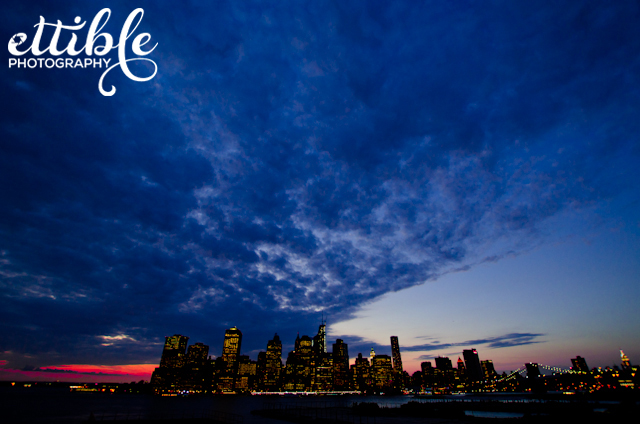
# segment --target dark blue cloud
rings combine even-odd
[[[150,57],[158,63],[158,75],[146,84],[130,81],[114,69],[106,80],[118,88],[115,97],[101,97],[97,88],[101,70],[42,70],[2,68],[0,127],[0,233],[1,335],[8,350],[41,358],[41,366],[62,357],[110,362],[156,360],[162,336],[180,332],[212,345],[212,354],[219,353],[224,328],[237,324],[245,334],[247,351],[262,348],[273,334],[312,333],[322,309],[339,321],[379,295],[429,281],[447,272],[520,252],[545,240],[544,223],[569,210],[580,210],[630,192],[637,197],[638,161],[639,52],[638,7],[634,2],[598,3],[553,2],[525,5],[508,2],[433,4],[375,2],[270,4],[238,2],[142,2],[145,14],[140,30],[150,32],[159,45]],[[100,8],[81,2],[29,4],[12,2],[0,20],[5,41],[18,31],[30,34],[39,16],[69,22],[78,14],[89,20]],[[475,343],[495,347],[532,342],[538,335],[517,334]],[[116,34],[132,6],[113,1],[109,32]],[[102,346],[101,336],[127,335],[138,341],[135,347]]]
[[[511,333],[501,336],[470,340],[462,342],[442,343],[436,341],[426,344],[403,347],[404,351],[427,351],[447,349],[454,347],[458,347],[471,348],[477,345],[485,345],[489,348],[500,348],[539,343],[545,342],[538,339],[546,334],[540,333]]]

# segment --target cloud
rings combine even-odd
[[[223,330],[235,324],[244,331],[248,350],[263,348],[273,333],[292,334],[317,325],[317,313],[324,309],[338,322],[381,295],[437,279],[440,275],[519,253],[562,236],[563,226],[548,228],[551,220],[623,194],[638,177],[638,152],[634,148],[638,103],[633,77],[640,51],[628,4],[607,5],[608,12],[582,4],[506,5],[498,8],[449,4],[325,3],[285,6],[226,2],[214,4],[146,2],[142,28],[159,41],[153,54],[160,71],[150,83],[133,83],[117,73],[108,76],[119,91],[107,100],[97,94],[99,71],[2,69],[0,92],[5,99],[0,120],[0,236],[2,241],[0,335],[10,349],[34,356],[39,364],[120,360],[136,363],[158,359],[163,336],[182,332],[212,345],[212,355],[220,352]],[[93,16],[98,10],[84,3],[71,6],[35,2],[27,9],[15,2],[0,19],[4,39],[31,28],[40,14],[51,20]],[[115,2],[109,30],[115,33],[132,7]],[[525,335],[485,341],[488,346],[534,342]]]
[[[418,351],[416,352],[449,349],[455,347],[463,347],[470,348],[477,345],[485,345],[489,348],[501,348],[540,343],[544,343],[544,340],[538,340],[546,334],[540,333],[510,333],[501,336],[470,340],[462,342],[444,343],[435,342],[419,345],[402,347],[404,351]]]
[[[124,334],[119,334],[112,336],[104,335],[96,337],[102,341],[102,346],[112,346],[115,344],[122,344],[137,343],[136,339],[128,335]]]

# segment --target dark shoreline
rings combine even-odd
[[[562,423],[579,421],[586,422],[609,422],[631,416],[637,416],[640,411],[640,403],[628,401],[609,405],[604,409],[602,404],[586,401],[556,401],[550,400],[543,402],[503,402],[492,400],[479,400],[469,401],[450,399],[440,402],[423,402],[413,401],[394,407],[381,407],[375,402],[363,402],[347,407],[316,407],[300,405],[282,405],[278,407],[252,411],[254,415],[296,423],[325,423],[329,422],[340,423],[374,423],[381,424],[407,418],[414,422],[431,423],[442,419],[452,422],[492,422],[497,420],[502,423],[516,422],[521,423]],[[495,417],[481,417],[469,415],[469,411],[489,413]],[[509,414],[520,415],[509,418]]]
[[[274,424],[286,422],[320,422],[329,423],[376,424],[486,422],[502,422],[535,423],[576,422],[576,418],[599,422],[612,422],[626,415],[639,416],[640,390],[607,393],[570,395],[518,393],[491,393],[456,396],[363,396],[353,395],[331,396],[285,396],[207,395],[168,397],[155,396],[148,393],[88,392],[72,392],[65,386],[38,386],[32,387],[0,387],[0,402],[8,423],[41,424],[76,423],[87,422],[92,412],[96,421],[129,421],[151,424],[160,423],[241,422],[245,424]],[[500,418],[475,417],[466,415],[468,411],[497,413]],[[519,418],[509,417],[510,412],[520,414]],[[212,414],[217,414],[218,418],[213,420]],[[218,419],[225,414],[225,420]]]

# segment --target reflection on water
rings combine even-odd
[[[103,420],[124,419],[128,417],[132,419],[159,418],[204,417],[215,411],[238,416],[244,424],[274,424],[283,422],[252,415],[250,411],[282,406],[320,408],[333,407],[349,407],[355,403],[374,402],[383,407],[396,408],[410,401],[429,402],[442,402],[447,400],[434,398],[418,399],[408,396],[381,397],[377,396],[306,396],[294,397],[270,396],[228,396],[184,397],[160,397],[138,394],[118,394],[71,392],[63,388],[16,388],[0,388],[0,404],[5,422],[30,424],[45,423],[80,423],[87,420],[92,412],[98,421]],[[459,401],[471,401],[475,400],[525,403],[540,401],[525,394],[509,394],[511,395],[457,396],[447,397]],[[481,417],[500,418],[522,417],[523,414],[516,412],[498,412],[478,411],[470,404],[466,415]]]
[[[522,418],[524,415],[524,413],[508,412],[504,412],[482,411],[465,411],[465,416],[470,416],[484,418]]]

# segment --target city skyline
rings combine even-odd
[[[284,373],[288,359],[286,353],[287,349],[299,350],[301,340],[314,352],[327,354],[326,343],[325,322],[324,317],[319,326],[318,334],[312,337],[303,335],[302,340],[298,331],[295,342],[283,345],[277,332],[266,345],[266,350],[241,351],[242,331],[234,326],[225,331],[221,348],[210,350],[210,346],[200,341],[189,343],[190,337],[178,334],[171,336],[165,336],[164,348],[156,363],[136,365],[131,367],[137,373],[128,373],[125,367],[78,367],[74,366],[50,367],[24,372],[4,373],[2,381],[36,381],[103,382],[125,382],[132,378],[141,378],[147,382],[151,380],[152,370],[158,370],[157,366],[170,368],[192,356],[196,356],[202,360],[223,360],[226,365],[222,367],[231,373],[238,372],[238,362],[241,357],[260,361],[261,355],[266,355],[262,361],[277,360]],[[401,356],[403,348],[400,344],[397,336],[390,336],[390,343],[386,345],[370,345],[370,356],[365,358],[373,367],[373,357],[378,356],[386,358],[394,376],[398,374],[398,369],[409,377],[417,371],[424,371],[425,363],[430,363],[433,369],[452,368],[457,355],[457,370],[464,369],[471,378],[481,378],[487,373],[508,374],[534,363],[537,371],[538,361],[519,361],[514,357],[512,363],[518,365],[511,368],[500,368],[496,370],[491,359],[480,360],[478,351],[473,348],[463,349],[474,344],[483,344],[488,341],[474,340],[459,345],[463,348],[458,351],[453,350],[446,354],[421,355],[419,366],[407,370],[403,368]],[[630,367],[630,359],[620,350],[616,352],[618,360],[606,365],[598,364],[590,368],[586,364],[586,359],[577,354],[575,358],[569,358],[562,364],[544,364],[549,373],[564,370],[588,371],[595,369]],[[358,361],[368,350],[362,342],[355,341],[354,345],[359,351],[348,358],[349,367],[357,367]],[[406,351],[410,352],[417,347],[408,346]],[[525,337],[527,335],[510,335],[514,338]],[[343,339],[337,339],[338,347],[343,343]],[[282,371],[272,371],[278,377]],[[231,388],[231,383],[227,383],[227,388]],[[217,351],[221,354],[208,354]],[[490,366],[490,371],[486,370],[486,366]]]
[[[464,349],[457,360],[455,369],[449,357],[439,356],[435,358],[435,365],[430,361],[421,362],[419,371],[406,372],[403,367],[398,336],[390,336],[391,356],[375,352],[373,347],[369,358],[363,357],[362,351],[350,358],[348,344],[338,338],[330,352],[326,350],[324,320],[314,337],[297,335],[292,350],[285,355],[277,332],[269,342],[266,349],[259,352],[256,361],[241,352],[242,333],[236,326],[226,330],[222,357],[206,357],[210,347],[200,342],[187,346],[189,337],[177,334],[166,337],[159,366],[154,369],[150,383],[155,395],[174,396],[186,394],[235,394],[244,393],[267,394],[301,392],[308,394],[338,393],[347,394],[417,394],[439,394],[491,392],[520,392],[575,391],[590,392],[634,389],[639,383],[638,368],[634,366],[624,352],[620,351],[620,364],[604,368],[588,366],[585,358],[578,356],[571,358],[571,368],[565,369],[532,362],[524,363],[518,369],[498,374],[491,359],[481,359],[477,349]]]
[[[0,30],[8,48],[0,80],[3,103],[0,118],[0,380],[70,377],[128,381],[145,379],[160,360],[165,335],[184,334],[211,347],[208,356],[234,358],[236,346],[231,334],[225,349],[223,334],[234,326],[243,332],[237,349],[255,359],[271,339],[270,362],[292,350],[296,333],[316,337],[303,341],[328,353],[338,338],[348,345],[352,362],[360,351],[366,359],[371,349],[394,360],[389,337],[398,337],[403,370],[412,372],[439,355],[455,362],[464,350],[475,349],[501,373],[531,362],[567,368],[578,355],[592,367],[617,365],[621,348],[632,363],[640,361],[640,108],[640,7],[635,1],[601,2],[413,2],[409,1],[217,2],[111,1],[105,5],[73,0],[55,2],[10,0],[3,5]],[[123,68],[118,48],[107,52],[110,38],[130,62]],[[57,67],[55,59],[75,66]]]

